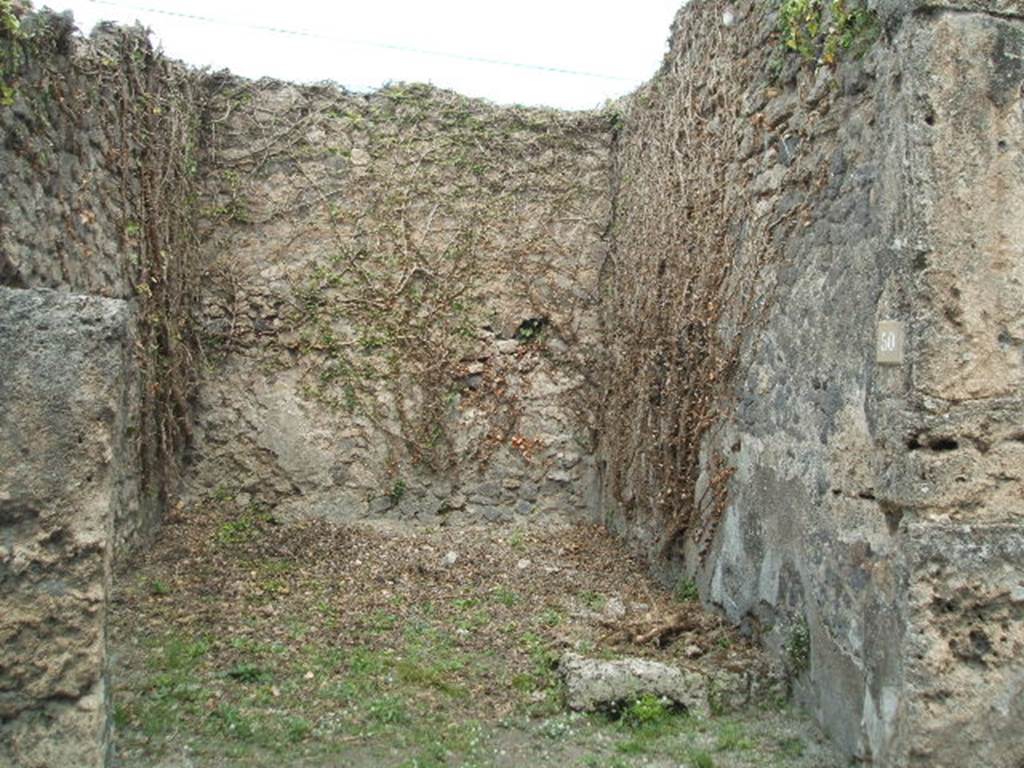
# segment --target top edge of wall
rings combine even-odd
[[[204,77],[221,86],[236,86],[257,85],[263,90],[293,88],[317,92],[334,91],[343,97],[371,101],[382,96],[388,97],[397,90],[418,92],[432,97],[467,103],[482,110],[505,111],[548,116],[585,116],[605,112],[605,107],[567,108],[538,104],[503,103],[485,97],[468,95],[456,90],[424,82],[400,80],[388,81],[378,87],[362,89],[349,87],[332,79],[310,80],[289,80],[270,76],[252,77],[236,73],[228,68],[214,69],[198,66],[170,55],[152,39],[153,30],[141,23],[127,24],[114,21],[99,21],[90,32],[79,26],[71,10],[57,11],[45,6],[40,8],[14,8],[24,31],[42,31],[48,38],[61,40],[60,52],[85,55],[126,38],[134,39],[171,65]]]
[[[879,13],[884,19],[895,20],[917,13],[955,12],[978,13],[1006,17],[1024,19],[1024,0],[868,0],[868,6]]]

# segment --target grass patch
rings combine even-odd
[[[210,649],[210,642],[201,636],[189,637],[172,634],[166,636],[153,650],[149,663],[151,668],[167,672],[189,670],[196,666]]]
[[[215,535],[216,542],[223,546],[233,546],[240,545],[253,540],[261,534],[261,526],[271,521],[271,515],[255,507],[251,507],[235,518],[221,523],[217,529]]]
[[[563,623],[564,618],[559,610],[552,608],[547,608],[539,615],[539,623],[543,626],[550,628],[557,627]]]
[[[404,702],[393,696],[384,696],[369,701],[366,706],[366,716],[371,722],[383,725],[400,725],[408,723],[410,719],[408,710]]]
[[[689,732],[695,729],[696,723],[685,711],[680,709],[672,702],[650,694],[646,694],[616,712],[612,712],[605,716],[617,721],[618,728],[626,737],[615,744],[615,750],[621,754],[638,755],[660,750],[667,746],[670,739]]]
[[[785,737],[777,740],[777,750],[780,756],[790,759],[796,759],[802,757],[806,751],[806,747],[802,739],[795,737]]]
[[[672,718],[674,714],[668,702],[663,699],[650,694],[645,694],[623,710],[620,717],[621,721],[626,727],[634,729],[645,729],[660,726]]]
[[[716,739],[715,750],[720,752],[735,751],[745,751],[753,748],[754,744],[741,724],[733,721],[727,721],[719,725]]]
[[[226,677],[239,682],[247,684],[265,683],[271,681],[272,677],[270,672],[254,664],[247,663],[243,663],[235,666],[225,673]]]
[[[547,754],[537,762],[578,767],[587,754],[591,765],[695,764],[697,748],[725,763],[742,755],[743,764],[804,764],[802,733],[775,727],[780,718],[775,712],[766,731],[759,724],[767,714],[689,717],[658,697],[640,697],[618,711],[590,716],[567,715],[557,664],[565,636],[594,657],[613,657],[623,651],[578,633],[578,608],[601,609],[612,592],[604,581],[578,581],[564,593],[536,590],[530,582],[493,582],[472,593],[458,577],[429,590],[407,589],[400,578],[386,599],[370,594],[355,602],[331,581],[335,560],[321,564],[297,560],[296,532],[238,517],[234,506],[218,519],[202,516],[209,529],[201,540],[216,566],[193,576],[160,568],[138,574],[130,594],[137,603],[119,613],[123,631],[150,639],[122,647],[129,675],[118,675],[115,708],[118,749],[128,765],[172,757],[185,749],[201,765],[244,765],[253,768],[275,768],[290,761],[319,765],[459,766],[478,768],[493,765],[497,747],[527,765],[529,750],[539,747]],[[150,584],[161,579],[173,586],[173,599],[152,600]],[[326,536],[317,529],[303,549],[314,549]],[[249,537],[247,545],[224,549],[237,535]],[[510,556],[505,535],[494,544],[505,558]],[[241,586],[240,592],[220,593],[226,581]],[[671,607],[673,597],[663,592],[659,599]]]
[[[491,592],[491,596],[494,601],[506,607],[514,607],[520,600],[519,595],[515,592],[504,587],[499,587]]]
[[[606,597],[592,590],[585,590],[579,593],[578,598],[583,605],[590,610],[595,611],[600,611],[604,609],[607,601]]]
[[[398,616],[383,610],[378,610],[369,616],[365,623],[366,629],[371,632],[376,633],[382,633],[389,632],[397,626],[399,620]]]
[[[449,678],[449,670],[442,664],[427,665],[420,662],[407,660],[398,663],[396,667],[396,675],[399,681],[412,686],[437,690],[449,695],[455,695],[464,691],[463,687]]]
[[[257,732],[255,722],[238,707],[226,704],[220,704],[212,712],[209,717],[208,722],[215,731],[221,735],[229,738],[246,741],[254,739]]]
[[[675,599],[681,602],[699,602],[699,591],[695,582],[689,578],[683,577],[678,582],[673,592]]]

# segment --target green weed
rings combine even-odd
[[[664,699],[650,694],[645,694],[624,709],[620,717],[623,724],[630,728],[638,729],[662,724],[672,717],[673,713],[672,709]]]
[[[792,626],[785,645],[785,649],[792,676],[798,677],[808,670],[810,665],[811,639],[808,621],[803,617]]]
[[[724,722],[719,727],[715,747],[715,751],[743,751],[752,749],[754,744],[746,733],[741,725],[735,722]]]
[[[370,720],[381,725],[397,725],[409,722],[409,714],[405,704],[400,699],[390,696],[373,699],[367,704],[366,713]]]
[[[881,29],[875,12],[867,9],[862,0],[821,0],[782,0],[779,9],[779,24],[783,37],[783,43],[786,48],[797,53],[806,60],[834,66],[846,52],[859,57],[877,40]]]
[[[256,728],[253,720],[238,707],[226,704],[220,704],[211,712],[209,721],[214,730],[222,735],[235,739],[246,741],[254,738],[256,734]]]
[[[695,602],[699,601],[699,591],[697,585],[692,579],[684,577],[679,580],[673,593],[675,598],[681,602]]]
[[[229,670],[225,673],[227,677],[236,681],[249,684],[269,682],[272,678],[270,672],[256,665],[248,663],[243,663],[237,665]]]
[[[806,748],[804,743],[800,738],[794,737],[787,737],[778,740],[777,745],[778,751],[781,756],[792,759],[798,758],[803,756]]]
[[[497,602],[507,607],[512,607],[519,602],[519,595],[515,592],[504,587],[500,587],[491,592],[492,598]]]

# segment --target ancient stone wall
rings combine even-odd
[[[1024,259],[1024,13],[1016,0],[881,0],[861,6],[815,2],[825,33],[808,35],[804,18],[761,3],[696,0],[678,14],[663,69],[640,91],[600,114],[497,107],[424,86],[396,85],[370,95],[189,72],[153,53],[140,33],[103,29],[90,43],[71,36],[68,23],[48,14],[23,19],[26,36],[0,38],[3,83],[0,222],[0,575],[5,596],[0,669],[0,760],[20,765],[103,764],[108,729],[103,632],[111,556],[154,531],[186,445],[191,451],[185,493],[235,502],[237,513],[460,522],[593,514],[641,545],[667,579],[694,578],[704,596],[787,660],[797,693],[850,756],[880,765],[1019,765],[1024,757],[1014,726],[1024,719],[1024,604],[1021,469],[1024,464]],[[878,341],[891,322],[903,333],[902,355]]]
[[[240,514],[307,514],[342,519],[389,517],[433,521],[489,521],[584,512],[592,486],[589,368],[596,336],[596,289],[610,207],[609,170],[611,124],[605,115],[498,107],[425,86],[396,85],[364,97],[335,88],[223,79],[212,102],[215,143],[204,206],[207,264],[202,315],[208,366],[202,385],[191,481],[193,492],[235,498]]]
[[[1024,23],[1018,3],[883,3],[838,44],[780,56],[787,22],[761,4],[700,2],[681,10],[662,71],[627,102],[616,158],[616,213],[602,311],[609,340],[606,407],[599,429],[603,519],[643,543],[669,578],[695,577],[704,596],[787,659],[799,694],[848,754],[879,765],[1020,765],[1024,746],[1015,730],[1023,714],[1024,593],[1021,485],[1024,364],[1024,245],[1024,92]],[[902,362],[880,364],[880,331],[887,320],[901,323],[906,338]],[[616,384],[634,372],[639,391]]]
[[[18,38],[2,38],[4,82],[12,94],[11,103],[0,108],[3,143],[0,164],[5,193],[0,201],[0,285],[26,289],[44,288],[131,301],[137,340],[138,399],[129,428],[137,440],[138,470],[130,480],[137,486],[116,524],[117,542],[125,547],[150,534],[159,521],[160,509],[176,480],[176,468],[190,429],[190,401],[194,396],[196,346],[191,324],[195,287],[200,277],[195,256],[199,247],[192,223],[202,151],[204,97],[197,74],[156,54],[142,29],[101,28],[88,41],[75,34],[71,17],[45,12],[24,16]]]
[[[103,766],[108,758],[110,719],[105,640],[112,557],[153,534],[170,489],[188,421],[190,333],[189,286],[193,281],[185,224],[190,173],[181,173],[198,126],[191,121],[200,105],[193,75],[155,54],[141,30],[104,29],[88,41],[74,36],[70,19],[47,12],[0,24],[0,126],[3,136],[0,169],[4,192],[0,200],[0,589],[3,595],[0,622],[0,764],[38,768],[61,765]],[[180,205],[171,215],[164,208],[171,202]]]

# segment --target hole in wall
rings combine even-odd
[[[984,454],[988,452],[991,448],[991,444],[988,440],[978,437],[974,437],[971,441],[974,447],[979,453]]]
[[[40,516],[40,512],[34,508],[17,501],[0,501],[0,526],[10,526],[27,520],[36,521]]]
[[[1022,340],[1016,338],[1011,334],[1007,328],[1002,328],[997,337],[997,341],[1004,349],[1019,345],[1020,345]]]
[[[44,541],[47,545],[58,546],[68,540],[67,530],[63,527],[57,527],[48,533],[45,538]]]
[[[549,318],[545,317],[525,318],[519,325],[514,335],[514,338],[521,341],[528,341],[537,338],[549,324]]]
[[[882,509],[885,518],[887,529],[890,535],[895,535],[898,531],[903,518],[903,510],[898,508],[887,508]]]
[[[14,288],[26,288],[27,285],[18,269],[4,257],[0,255],[0,286],[4,286]]]
[[[951,614],[957,612],[959,608],[959,602],[954,598],[935,596],[932,601],[932,610],[936,613]]]
[[[952,437],[944,436],[927,437],[923,443],[919,436],[914,436],[907,440],[906,446],[909,451],[919,450],[923,448],[937,452],[943,452],[956,450],[960,447],[958,441]]]

